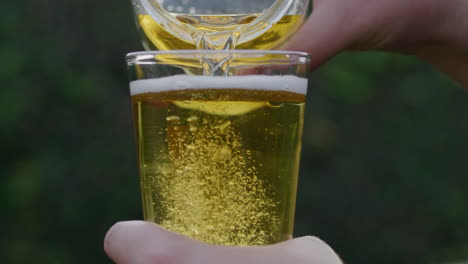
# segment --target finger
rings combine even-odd
[[[311,54],[311,65],[313,69],[326,61],[330,58],[346,48],[352,42],[353,34],[353,28],[350,24],[350,21],[347,17],[346,1],[339,1],[340,6],[331,1],[326,1],[314,10],[303,26],[288,42],[282,49],[307,52]]]
[[[152,223],[141,221],[130,221],[128,222],[120,222],[116,224],[110,229],[106,235],[104,243],[104,248],[107,255],[118,264],[159,264],[174,263],[171,261],[177,261],[177,263],[184,263],[186,256],[190,255],[192,250],[196,250],[198,244],[193,240],[178,234],[166,230]]]
[[[138,221],[130,221],[128,222],[120,222],[114,225],[108,232],[105,238],[104,248],[108,256],[118,264],[171,264],[175,263],[180,264],[213,264],[221,263],[225,264],[254,263],[255,257],[259,250],[253,250],[249,247],[230,247],[216,246],[202,243],[181,235],[164,229],[157,225],[148,222]]]
[[[300,261],[306,261],[303,263],[316,264],[343,264],[340,258],[330,246],[320,239],[316,237],[310,236],[305,236],[307,237],[302,237],[291,240],[275,245],[277,247],[283,247],[288,249],[289,255],[295,256],[300,258]]]
[[[104,247],[107,255],[118,264],[213,264],[224,263],[222,264],[256,263],[255,258],[259,250],[253,250],[249,247],[230,247],[216,246],[202,243],[181,235],[164,229],[157,225],[148,222],[138,221],[131,221],[127,222],[120,222],[114,225],[108,232],[105,238]]]

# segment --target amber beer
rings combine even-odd
[[[176,75],[157,79],[133,80],[130,85],[137,135],[144,213],[145,219],[157,223],[170,230],[181,233],[205,242],[224,245],[258,245],[269,244],[289,239],[292,235],[304,109],[307,79],[294,76],[264,76],[258,75],[229,77]]]
[[[166,50],[189,49],[197,49],[194,43],[183,40],[173,35],[157,22],[149,15],[137,15],[137,26],[141,34],[145,48],[149,50]],[[237,44],[236,49],[252,49],[263,50],[276,48],[287,41],[299,28],[303,24],[305,17],[302,15],[285,15],[280,20],[259,36],[248,41]],[[185,25],[190,25],[193,31],[226,31],[237,32],[241,26],[245,25],[258,17],[259,14],[242,14],[220,15],[199,15],[179,14],[173,13],[172,15]],[[258,30],[263,29],[260,26]],[[267,26],[268,22],[263,25]]]

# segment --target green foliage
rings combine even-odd
[[[5,228],[0,232],[0,253],[3,263],[109,263],[102,250],[102,239],[108,228],[116,221],[141,218],[136,162],[124,56],[127,52],[141,49],[131,15],[130,1],[64,1],[27,0],[1,2],[0,33],[0,82],[0,143],[1,147],[0,190],[1,222]],[[467,158],[468,110],[468,94],[430,66],[410,57],[371,52],[366,53],[342,54],[313,74],[308,101],[296,225],[297,235],[315,234],[329,242],[348,263],[441,263],[468,259],[468,176]]]

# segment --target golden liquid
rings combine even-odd
[[[203,90],[184,90],[132,95],[139,149],[140,172],[145,220],[152,221],[168,229],[208,243],[227,245],[263,245],[290,239],[292,235],[305,96],[297,93],[236,89],[207,89]]]
[[[190,30],[195,31],[197,30],[206,32],[223,31],[234,32],[238,31],[240,27],[254,20],[259,15],[255,14],[214,15],[200,15],[172,14],[188,26]],[[162,27],[148,15],[137,15],[137,25],[140,30],[145,48],[149,50],[164,50],[187,49],[196,49],[194,42],[188,42],[178,38],[167,31]],[[265,32],[259,36],[246,42],[237,44],[236,49],[272,49],[278,47],[289,39],[292,34],[296,32],[304,20],[304,16],[300,15],[285,15],[278,22]]]

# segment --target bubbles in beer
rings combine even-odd
[[[155,177],[147,184],[159,186],[159,195],[164,198],[155,202],[156,210],[156,218],[161,217],[160,224],[170,230],[194,237],[202,241],[218,244],[243,245],[257,245],[266,243],[276,236],[279,231],[279,220],[276,210],[277,203],[268,192],[275,192],[269,184],[258,178],[257,168],[258,163],[252,156],[249,150],[242,147],[240,132],[231,121],[222,118],[205,116],[202,120],[195,116],[190,116],[185,123],[179,119],[171,118],[169,126],[170,132],[168,138],[168,159],[171,166],[162,166]]]

